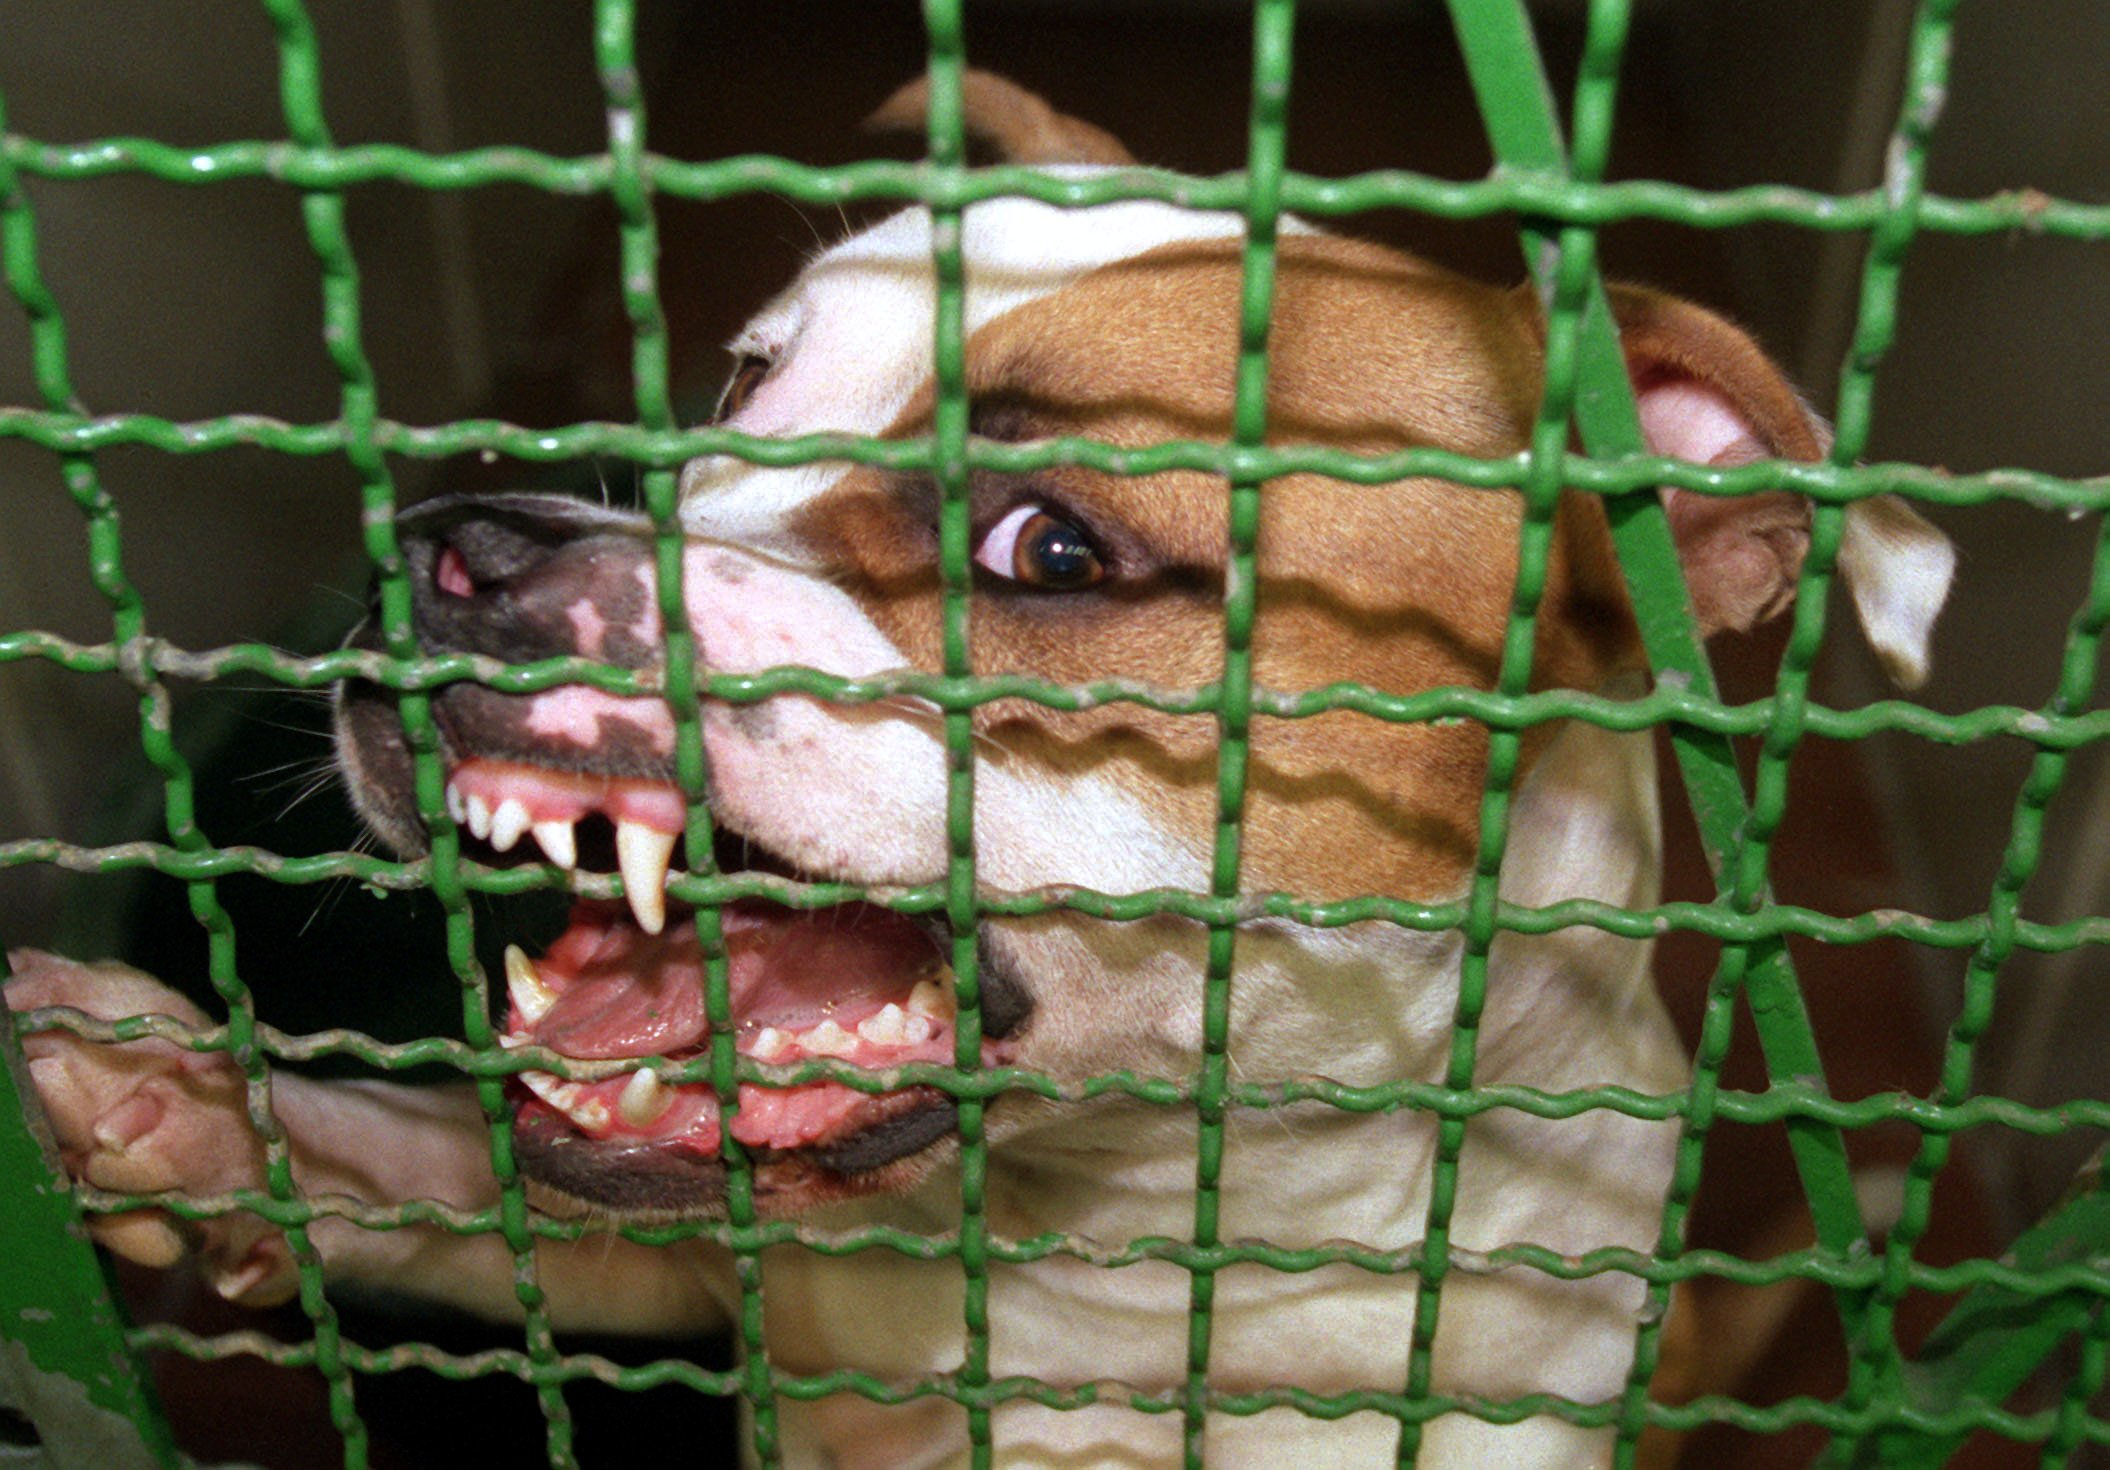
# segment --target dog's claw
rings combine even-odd
[[[136,1142],[154,1131],[163,1121],[165,1109],[159,1097],[152,1091],[143,1088],[95,1119],[91,1133],[97,1146],[109,1153],[122,1156]]]
[[[208,1274],[209,1283],[217,1294],[229,1302],[260,1307],[275,1305],[291,1298],[298,1289],[298,1275],[287,1252],[270,1241],[259,1240],[251,1251],[232,1266],[210,1270]]]

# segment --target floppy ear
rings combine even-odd
[[[1084,163],[1132,165],[1137,161],[1117,138],[1094,125],[1056,111],[1038,95],[995,73],[969,68],[962,77],[963,123],[969,135],[993,148],[1003,161],[1018,163]],[[928,80],[920,77],[902,86],[865,119],[865,127],[877,130],[920,130],[926,126]]]
[[[1817,460],[1830,448],[1830,430],[1802,401],[1775,365],[1741,329],[1689,302],[1653,291],[1615,285],[1610,292],[1647,445],[1654,454],[1725,468],[1765,458]],[[1809,505],[1786,491],[1723,499],[1667,487],[1664,500],[1702,633],[1748,629],[1787,609],[1809,543]],[[1865,634],[1892,679],[1909,690],[1925,681],[1932,624],[1950,586],[1956,555],[1947,538],[1903,501],[1886,495],[1851,505],[1837,563]]]

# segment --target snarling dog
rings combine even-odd
[[[575,686],[515,695],[464,682],[434,696],[452,810],[472,856],[618,868],[628,902],[582,902],[547,955],[509,955],[506,1041],[583,1059],[697,1056],[710,1042],[696,923],[664,890],[684,817],[668,706]],[[1238,334],[1241,220],[1142,201],[1071,210],[1006,198],[967,211],[966,363],[974,434],[1005,444],[1073,435],[1124,446],[1228,437]],[[987,1219],[998,1237],[1061,1242],[989,1271],[990,1371],[1071,1389],[1108,1380],[1175,1397],[1189,1366],[1188,1271],[1151,1253],[1113,1270],[1091,1257],[1194,1230],[1197,1117],[1114,1090],[1082,1102],[1007,1092],[988,1108]],[[1642,1283],[1614,1271],[1568,1279],[1486,1259],[1497,1246],[1653,1248],[1677,1126],[1597,1109],[1559,1120],[1494,1108],[1466,1127],[1434,1353],[1435,1390],[1472,1399],[1616,1397],[1631,1366]],[[1203,687],[1223,672],[1228,503],[1221,478],[1183,469],[1132,479],[1069,465],[972,479],[972,660],[977,672]],[[929,474],[830,463],[780,469],[709,457],[682,473],[682,598],[700,664],[722,674],[799,664],[849,678],[942,667],[937,489]],[[1520,498],[1416,478],[1370,488],[1290,473],[1263,489],[1252,674],[1267,689],[1492,687],[1518,563]],[[1542,389],[1543,327],[1535,297],[1285,221],[1275,281],[1267,422],[1271,442],[1379,453],[1417,445],[1500,458],[1526,446]],[[1019,699],[975,712],[974,858],[987,891],[1208,889],[1218,815],[1216,722],[1124,701],[1062,711]],[[792,693],[702,710],[711,804],[729,868],[883,888],[932,883],[947,872],[947,759],[939,721],[914,699],[842,704]],[[1343,711],[1253,721],[1240,872],[1247,891],[1455,901],[1471,883],[1489,738],[1472,722],[1393,723]],[[547,495],[429,502],[399,519],[425,649],[656,667],[663,645],[651,526],[637,516]],[[739,335],[721,422],[754,435],[927,435],[934,421],[932,223],[910,210],[826,250]],[[1201,1049],[1205,928],[1171,914],[1119,923],[1064,909],[980,920],[982,1058],[1057,1078],[1193,1076]],[[1228,1060],[1241,1081],[1325,1078],[1356,1088],[1445,1075],[1463,940],[1378,921],[1321,927],[1257,917],[1238,928]],[[867,1070],[955,1057],[949,934],[865,901],[802,909],[745,899],[722,912],[738,1052],[759,1064],[827,1057]],[[946,1233],[961,1219],[955,1104],[939,1089],[743,1083],[732,1118],[763,1216]],[[1406,1253],[1423,1237],[1437,1125],[1418,1110],[1349,1111],[1315,1100],[1231,1113],[1220,1173],[1222,1238]],[[1648,944],[1581,926],[1494,941],[1476,1077],[1554,1092],[1606,1085],[1672,1093],[1688,1070],[1650,981]],[[76,1176],[106,1188],[222,1190],[261,1178],[231,1064],[160,1045],[96,1047],[45,1032],[29,1040],[34,1074]],[[598,1080],[520,1077],[514,1143],[541,1207],[616,1221],[722,1212],[721,1113],[711,1088],[636,1069]],[[1659,829],[1649,739],[1570,721],[1527,737],[1500,891],[1513,904],[1655,902]],[[1340,1260],[1301,1273],[1236,1262],[1216,1271],[1207,1380],[1216,1391],[1403,1389],[1416,1279]],[[1683,300],[1626,288],[1613,297],[1650,447],[1704,465],[1822,457],[1825,429],[1743,332]],[[915,1381],[962,1364],[962,1270],[880,1248],[830,1256],[782,1246],[764,1256],[767,1352],[778,1369]],[[485,1206],[497,1197],[482,1117],[465,1090],[331,1085],[280,1075],[272,1094],[305,1193]],[[558,1325],[689,1335],[716,1331],[739,1301],[730,1256],[707,1243],[657,1249],[598,1234],[538,1248],[539,1275]],[[1574,493],[1559,506],[1535,644],[1534,687],[1631,693],[1646,669],[1599,501]],[[1727,501],[1665,492],[1703,630],[1746,629],[1790,601],[1809,537],[1808,505],[1783,493]],[[1865,629],[1895,673],[1915,681],[1952,565],[1947,542],[1899,503],[1856,505],[1841,560]],[[508,1255],[496,1238],[316,1225],[327,1270],[501,1317],[519,1312]],[[964,1412],[939,1395],[885,1407],[847,1393],[779,1405],[788,1464],[911,1468],[963,1457]],[[1106,1395],[1065,1409],[1013,1397],[993,1410],[1001,1464],[1093,1467],[1175,1464],[1182,1426]],[[1399,1423],[1372,1410],[1327,1422],[1286,1405],[1207,1419],[1211,1459],[1235,1466],[1391,1464]],[[188,1232],[150,1211],[101,1221],[112,1248],[153,1263],[194,1252],[228,1296],[268,1301],[293,1281],[282,1238],[237,1216]],[[398,711],[380,689],[352,686],[338,707],[341,759],[358,809],[396,850],[426,850]],[[1565,1467],[1606,1461],[1610,1434],[1543,1415],[1509,1426],[1457,1411],[1427,1425],[1423,1465]],[[1012,157],[1081,173],[1130,161],[1116,142],[993,77],[968,81],[970,124]],[[21,954],[9,1004],[203,1017],[136,972]]]

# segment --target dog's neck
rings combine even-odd
[[[1357,1090],[1446,1079],[1466,941],[1457,931],[1427,933],[1376,919],[1330,929],[1268,919],[1238,929],[1230,1033],[1230,1080],[1321,1080]],[[1650,944],[1581,925],[1538,935],[1504,932],[1493,941],[1473,1079],[1558,1091],[1616,1083],[1657,1091],[1682,1086],[1682,1065],[1662,1023],[1649,972]],[[1232,1110],[1225,1214],[1243,1233],[1288,1242],[1368,1233],[1370,1243],[1403,1246],[1420,1235],[1421,1161],[1430,1146],[1428,1115],[1408,1106],[1381,1117],[1319,1101]],[[1010,1134],[989,1160],[992,1212],[1006,1235],[1068,1232],[1105,1240],[1187,1231],[1193,1218],[1195,1112],[1116,1096],[1094,1108],[1045,1110]],[[1551,741],[1513,803],[1500,891],[1505,903],[1529,908],[1577,898],[1635,910],[1656,902],[1660,861],[1655,767],[1649,739],[1572,722]],[[1116,974],[1150,963],[1184,970],[1193,1005],[1158,1019],[1166,1054],[1199,1054],[1202,929],[1186,921],[1164,920],[1086,930],[1096,941],[1136,952],[1096,958]],[[1476,1148],[1513,1151],[1506,1163],[1527,1170],[1546,1137],[1490,1125],[1478,1130]],[[957,1214],[956,1177],[948,1173],[920,1193],[934,1220]],[[1285,1196],[1268,1185],[1288,1170],[1329,1181],[1327,1197]],[[1312,1157],[1335,1153],[1338,1166],[1312,1172]],[[1144,1064],[1138,1073],[1185,1077],[1185,1071]],[[1373,1148],[1386,1155],[1386,1168],[1367,1167]]]

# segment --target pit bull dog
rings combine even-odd
[[[626,903],[584,901],[547,955],[508,954],[505,1041],[582,1059],[695,1057],[709,1042],[696,923],[664,890],[684,818],[667,706],[574,686],[518,696],[458,682],[434,697],[452,816],[472,857],[619,870]],[[1120,445],[1228,437],[1241,277],[1241,219],[1138,201],[1070,211],[1006,198],[967,211],[966,363],[975,435],[1006,443],[1076,435]],[[594,1081],[530,1069],[516,1083],[515,1150],[541,1208],[623,1222],[722,1213],[721,1127],[748,1149],[762,1216],[944,1234],[961,1219],[955,1104],[937,1088],[743,1084],[729,1124],[710,1088],[636,1068]],[[1188,1368],[1188,1272],[1157,1258],[1110,1269],[1091,1255],[1194,1231],[1197,1117],[1117,1092],[1081,1102],[1008,1092],[988,1108],[987,1221],[1000,1239],[1055,1236],[1068,1247],[990,1271],[991,1374],[1177,1394]],[[1523,1241],[1564,1254],[1654,1247],[1677,1125],[1597,1110],[1552,1120],[1495,1108],[1467,1126],[1433,1364],[1439,1393],[1613,1399],[1630,1367],[1643,1284],[1617,1272],[1564,1281],[1484,1254]],[[1228,527],[1223,480],[1184,469],[1133,479],[1068,466],[973,478],[973,665],[1071,685],[1114,676],[1185,689],[1221,676]],[[936,489],[929,475],[832,463],[773,469],[713,456],[682,472],[682,596],[700,664],[722,674],[801,664],[847,678],[942,666]],[[1292,473],[1263,489],[1253,675],[1265,689],[1492,687],[1518,558],[1520,498],[1417,478],[1368,488]],[[1274,289],[1268,438],[1373,453],[1423,445],[1494,458],[1525,448],[1542,389],[1543,327],[1535,298],[1286,220]],[[1014,699],[976,711],[975,858],[987,891],[1208,889],[1218,805],[1216,722],[1117,702],[1065,712]],[[726,869],[879,887],[930,883],[947,871],[942,724],[914,699],[841,704],[788,695],[703,709],[711,804]],[[1247,891],[1455,901],[1472,880],[1488,737],[1472,722],[1394,724],[1341,712],[1253,721],[1241,871]],[[428,502],[399,520],[425,649],[656,667],[663,645],[650,525],[636,515],[548,495]],[[932,223],[910,209],[823,252],[738,335],[720,422],[755,435],[925,435],[934,417]],[[982,1059],[1056,1077],[1192,1077],[1201,1051],[1205,928],[1173,916],[1114,923],[1064,910],[980,920]],[[1258,918],[1238,928],[1228,1063],[1242,1082],[1324,1077],[1355,1088],[1445,1075],[1463,941],[1375,921],[1324,928]],[[859,901],[814,909],[745,899],[723,911],[738,1052],[760,1064],[829,1057],[865,1070],[954,1059],[957,1019],[945,928]],[[1437,1128],[1430,1115],[1303,1103],[1231,1113],[1221,1171],[1221,1237],[1402,1252],[1423,1238]],[[46,1031],[28,1040],[33,1073],[75,1176],[106,1189],[213,1191],[260,1183],[261,1160],[231,1063],[158,1043],[99,1047]],[[1579,927],[1495,940],[1475,1076],[1513,1086],[1676,1091],[1688,1069],[1650,981],[1648,944]],[[1500,885],[1510,903],[1657,901],[1659,826],[1649,739],[1570,722],[1529,734]],[[1343,1262],[1295,1274],[1245,1262],[1217,1272],[1208,1374],[1215,1391],[1403,1389],[1417,1282]],[[1821,457],[1827,432],[1747,335],[1696,305],[1635,288],[1612,297],[1651,448],[1706,465]],[[829,1257],[787,1245],[764,1254],[767,1354],[779,1370],[917,1381],[963,1362],[962,1270],[882,1248]],[[305,1194],[485,1207],[497,1197],[483,1120],[468,1092],[276,1077],[271,1096]],[[657,1249],[597,1234],[539,1247],[539,1276],[558,1326],[697,1336],[721,1329],[739,1300],[730,1256],[705,1242]],[[1559,507],[1535,648],[1534,687],[1638,692],[1646,667],[1599,501],[1575,493]],[[1783,493],[1726,501],[1669,491],[1667,501],[1702,630],[1745,629],[1788,604],[1808,540],[1808,505]],[[1898,502],[1856,505],[1841,564],[1865,630],[1895,674],[1916,682],[1953,563],[1946,541]],[[503,1244],[424,1228],[375,1233],[325,1219],[312,1232],[328,1271],[505,1319],[520,1310]],[[965,1413],[939,1395],[885,1407],[847,1393],[779,1405],[787,1464],[904,1470],[963,1460]],[[993,1411],[1004,1466],[1159,1466],[1178,1462],[1182,1423],[1102,1396],[1082,1408],[1009,1400]],[[1389,1465],[1400,1425],[1372,1410],[1327,1422],[1287,1405],[1207,1420],[1210,1460],[1226,1466]],[[284,1239],[240,1216],[185,1230],[151,1210],[98,1222],[112,1249],[155,1264],[194,1254],[230,1298],[270,1301],[293,1283]],[[356,684],[339,697],[338,746],[353,800],[383,840],[407,855],[427,848],[393,699]],[[1080,174],[1130,162],[1118,143],[998,78],[968,78],[969,125],[1009,157]],[[1571,1467],[1608,1461],[1610,1435],[1544,1415],[1506,1426],[1455,1411],[1426,1426],[1423,1466]],[[18,954],[8,1004],[206,1018],[136,971]],[[913,87],[881,109],[887,121],[921,116]]]

